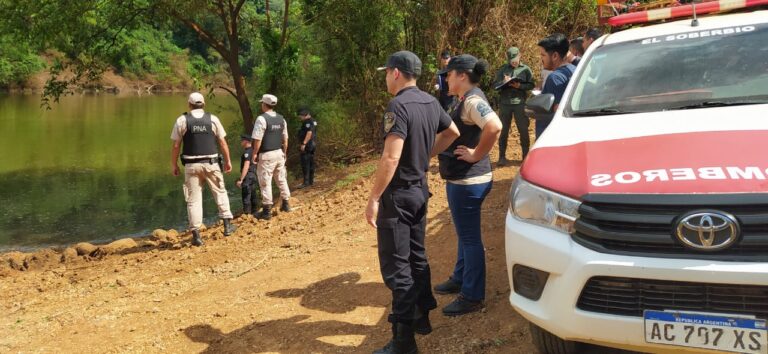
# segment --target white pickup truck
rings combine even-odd
[[[670,351],[768,353],[766,325],[768,318],[768,11],[699,17],[697,26],[689,19],[631,29],[604,36],[590,47],[574,74],[551,123],[532,149],[511,189],[509,209],[506,219],[506,252],[512,306],[530,322],[534,344],[543,353],[576,353],[581,342],[647,352]],[[540,95],[528,101],[529,110],[549,111],[552,98]]]

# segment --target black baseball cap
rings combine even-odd
[[[386,65],[381,67],[377,68],[378,71],[382,71],[388,68],[395,68],[402,72],[417,76],[421,75],[422,69],[422,62],[415,54],[409,51],[399,51],[389,56]]]
[[[467,54],[462,54],[457,56],[452,57],[444,69],[440,70],[437,75],[444,75],[453,70],[459,70],[463,72],[472,72],[479,59],[471,55]]]
[[[449,50],[445,50],[441,52],[440,58],[443,59],[448,59],[452,57],[451,52]]]
[[[300,108],[297,113],[299,116],[303,116],[308,115],[310,114],[310,110],[306,108]]]
[[[240,135],[241,139],[242,140],[246,140],[250,141],[252,140],[252,136],[249,134],[244,133]]]

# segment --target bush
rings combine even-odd
[[[16,41],[7,36],[0,36],[0,86],[5,87],[23,82],[35,73],[44,68],[44,63],[31,47],[28,43]]]

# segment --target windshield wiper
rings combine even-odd
[[[747,101],[707,101],[676,107],[664,109],[667,110],[678,110],[693,109],[706,108],[719,107],[734,106],[745,105],[764,104],[768,103],[768,100],[751,100]]]
[[[590,117],[595,116],[616,115],[636,113],[638,112],[627,111],[611,108],[604,108],[602,109],[594,110],[578,111],[572,112],[571,115],[575,117]]]

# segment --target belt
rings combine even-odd
[[[183,165],[189,164],[192,163],[201,163],[218,164],[218,157],[208,158],[197,158],[191,159],[183,158],[182,156],[181,160]]]

